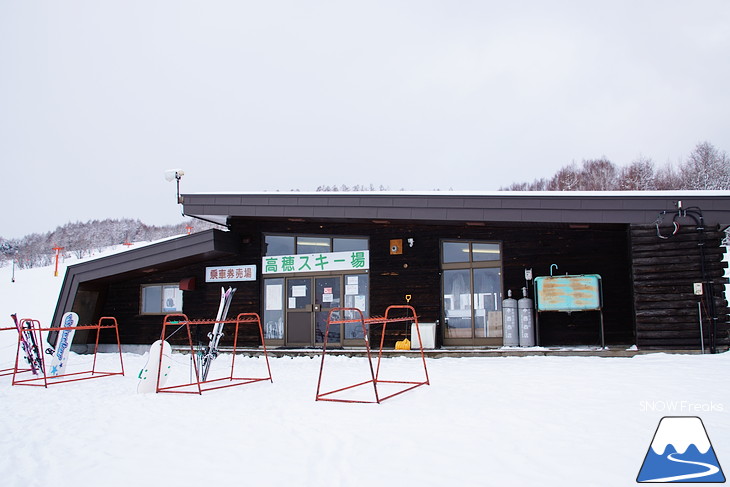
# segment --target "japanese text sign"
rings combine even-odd
[[[262,264],[263,274],[297,273],[306,272],[315,272],[369,269],[369,251],[365,250],[359,251],[351,251],[324,253],[287,255],[279,256],[267,256],[262,258]]]
[[[236,265],[233,266],[206,267],[206,282],[240,281],[256,281],[256,265]]]

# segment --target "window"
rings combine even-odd
[[[443,272],[442,283],[444,316],[445,320],[444,337],[445,343],[462,344],[501,343],[502,331],[502,315],[501,310],[502,290],[501,245],[495,242],[459,241],[443,241],[442,246],[442,266]]]
[[[272,256],[325,253],[349,251],[368,250],[368,239],[360,237],[304,236],[282,235],[266,235],[264,238],[264,256]]]
[[[264,301],[265,305],[264,310],[264,333],[266,339],[275,339],[279,340],[284,338],[284,278],[276,278],[274,279],[264,279]]]
[[[179,283],[172,283],[168,284],[146,285],[142,286],[141,293],[141,314],[155,314],[178,313],[182,312],[183,308],[183,293],[179,288]]]
[[[336,252],[345,251],[349,251],[368,250],[368,239],[364,238],[333,238],[333,251]]]
[[[270,256],[294,254],[295,246],[295,237],[291,236],[287,236],[267,235],[265,238],[264,254]]]
[[[331,245],[330,238],[326,237],[297,237],[297,254],[327,253],[331,251]]]
[[[469,262],[470,259],[469,242],[443,242],[443,263]]]

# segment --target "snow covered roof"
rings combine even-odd
[[[60,326],[61,316],[71,309],[79,287],[89,283],[99,282],[122,275],[138,275],[225,255],[234,254],[237,248],[237,240],[227,232],[216,230],[207,230],[202,232],[167,240],[99,258],[85,261],[68,267],[64,279],[51,326]]]
[[[306,219],[416,221],[559,223],[596,223],[649,224],[654,222],[660,212],[676,212],[678,208],[700,208],[706,224],[726,226],[730,224],[730,191],[632,191],[556,192],[509,192],[503,191],[475,192],[432,191],[428,192],[322,192],[196,193],[183,195],[183,211],[187,215],[222,223],[233,217],[258,218],[302,218]]]

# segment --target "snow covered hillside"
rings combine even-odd
[[[2,485],[72,487],[99,486],[361,486],[365,485],[464,486],[503,485],[606,486],[633,485],[662,416],[700,416],[721,466],[730,467],[730,355],[671,355],[658,353],[627,358],[556,357],[491,358],[447,358],[426,360],[431,383],[378,404],[351,404],[314,401],[320,364],[319,358],[270,358],[273,383],[263,382],[196,395],[136,394],[137,375],[147,355],[123,354],[125,375],[43,387],[11,386],[12,376],[0,376],[0,475]],[[16,271],[16,283],[11,283],[11,268],[0,268],[0,327],[11,326],[10,312],[49,324],[68,260],[55,278],[52,267]],[[355,383],[368,374],[364,358],[327,357],[325,388]],[[384,360],[383,372],[389,379],[418,380],[423,371],[419,359],[393,358]],[[16,333],[0,331],[0,369],[12,367],[15,359]],[[186,381],[190,373],[188,356],[174,353],[171,381]],[[264,372],[263,358],[236,358],[236,366],[252,376]],[[68,371],[89,369],[92,356],[71,354]],[[118,354],[100,354],[98,368],[111,371],[119,362]],[[232,357],[224,354],[214,362],[210,377],[225,373]]]

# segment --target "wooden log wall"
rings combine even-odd
[[[644,349],[699,349],[701,345],[699,326],[698,296],[694,294],[693,283],[705,282],[705,294],[701,302],[705,347],[709,350],[711,322],[709,296],[710,286],[714,296],[713,301],[717,316],[717,346],[725,351],[730,343],[730,332],[727,303],[724,297],[725,269],[727,264],[723,262],[724,248],[721,243],[724,233],[717,228],[707,229],[700,233],[694,225],[681,226],[678,233],[668,238],[659,238],[655,225],[633,225],[631,231],[632,271],[637,334],[637,346]],[[704,277],[702,269],[701,252],[704,252]],[[666,229],[662,235],[672,235]]]

